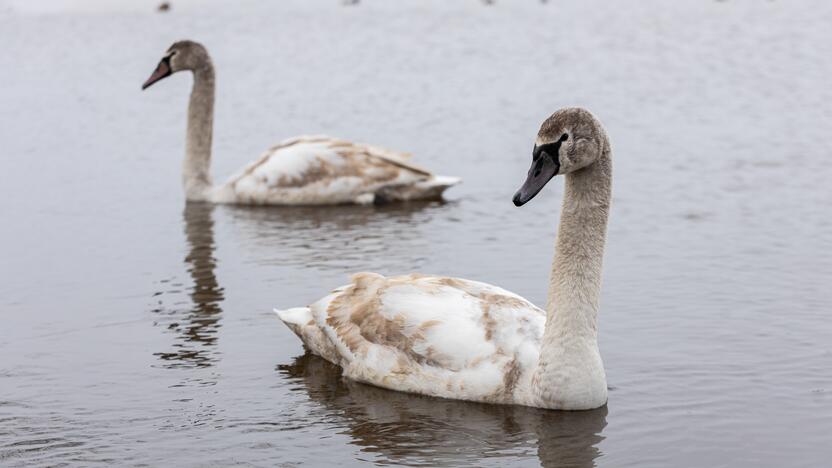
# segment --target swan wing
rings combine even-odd
[[[445,189],[459,181],[454,178],[438,177],[408,161],[409,155],[373,146],[322,136],[305,136],[287,140],[271,148],[256,161],[243,169],[216,192],[215,199],[220,202],[266,204],[316,204],[361,203],[437,197]]]
[[[514,403],[525,388],[537,363],[545,319],[544,312],[516,294],[488,284],[453,278],[418,275],[387,277],[370,273],[361,273],[354,276],[351,284],[337,289],[310,307],[297,326],[284,319],[312,351],[343,367],[347,377],[386,388],[443,397],[500,403]]]

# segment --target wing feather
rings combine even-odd
[[[405,193],[408,198],[417,198],[420,192],[430,193],[446,188],[456,182],[445,184],[429,184],[436,179],[430,172],[409,162],[409,155],[373,146],[320,136],[303,136],[284,141],[273,147],[230,179],[217,193],[216,198],[221,201],[259,203],[347,203],[361,200],[372,201],[375,194],[394,199],[399,190],[409,188]]]
[[[350,284],[339,288],[309,307],[312,320],[295,332],[313,352],[343,367],[345,376],[359,381],[397,390],[436,396],[500,403],[527,401],[533,372],[537,366],[545,319],[544,312],[518,295],[488,284],[453,278],[418,275],[387,277],[371,273],[360,273],[353,276]]]
[[[543,312],[520,296],[486,284],[452,278],[413,275],[388,278],[372,273],[361,273],[353,276],[352,283],[312,306],[318,324],[325,327],[328,336],[349,352],[349,362],[387,354],[402,367],[428,366],[448,371],[459,372],[499,356],[514,356],[519,353],[524,360],[535,359],[545,319]]]

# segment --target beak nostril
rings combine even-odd
[[[534,177],[538,177],[541,173],[541,170],[539,169],[535,171],[534,176]]]

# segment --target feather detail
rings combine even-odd
[[[545,319],[544,312],[519,296],[488,284],[453,278],[418,275],[386,277],[372,273],[360,273],[353,276],[351,284],[340,288],[309,307],[313,319],[298,334],[311,351],[344,368],[346,376],[359,381],[391,389],[436,396],[487,402],[530,404],[529,385],[537,363]],[[293,328],[296,322],[290,319],[286,324]]]
[[[456,177],[435,177],[429,172],[409,162],[409,155],[373,146],[320,136],[304,136],[287,140],[271,148],[253,163],[247,166],[225,184],[212,192],[211,200],[221,203],[272,204],[332,204],[355,203],[361,204],[439,198],[444,190],[460,181]]]

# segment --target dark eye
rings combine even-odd
[[[560,138],[559,142],[560,141],[563,142],[567,140],[568,140],[569,136],[567,133],[564,133]]]

